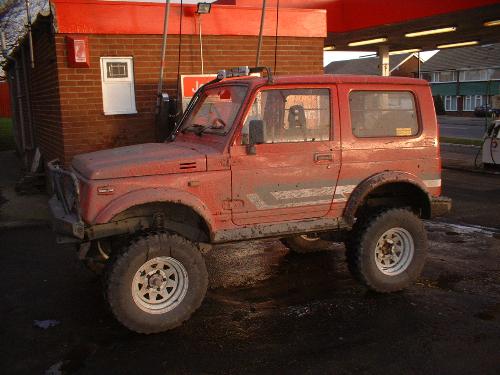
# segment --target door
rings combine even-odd
[[[336,90],[332,88],[306,88],[294,89],[284,88],[263,89],[256,94],[245,118],[231,151],[232,191],[232,220],[237,225],[264,223],[322,217],[330,211],[340,166],[340,144],[335,139],[333,129],[332,102],[336,102]],[[249,154],[247,150],[249,122],[256,119],[264,121],[264,143],[255,146],[255,154]]]

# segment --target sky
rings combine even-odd
[[[324,52],[324,66],[328,65],[331,61],[338,61],[354,59],[370,55],[374,57],[375,53],[355,51],[344,52],[342,51],[330,51],[328,52]],[[421,59],[425,61],[435,54],[437,50],[433,51],[425,51],[420,53]]]

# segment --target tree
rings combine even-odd
[[[27,26],[28,22],[27,9],[28,5],[30,15],[33,23],[40,12],[49,9],[48,0],[4,0],[0,6],[0,31],[4,32],[6,41],[6,48],[8,53],[12,52],[26,34],[28,30]],[[0,65],[3,65],[5,59],[2,54],[0,57]],[[0,69],[0,76],[3,73]]]

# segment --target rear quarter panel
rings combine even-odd
[[[342,153],[342,163],[336,195],[345,187],[344,200],[347,200],[354,187],[362,181],[371,176],[384,171],[402,171],[412,174],[425,185],[429,194],[433,196],[441,195],[441,166],[438,141],[438,130],[432,95],[429,87],[424,85],[378,84],[350,84],[338,84],[340,117],[341,121]],[[349,96],[352,91],[369,91],[369,90],[392,91],[408,91],[413,93],[417,110],[419,127],[419,133],[413,136],[360,138],[356,137],[352,131]]]

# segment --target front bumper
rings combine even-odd
[[[451,198],[441,196],[439,197],[433,197],[431,200],[431,218],[447,215],[451,209],[452,205],[452,201]]]
[[[49,201],[49,205],[52,215],[52,229],[58,236],[58,242],[72,242],[79,240],[83,240],[85,232],[85,227],[83,222],[75,213],[66,213],[63,206],[55,194]],[[74,240],[74,241],[70,241],[69,237]]]
[[[83,239],[85,234],[85,226],[81,217],[79,202],[80,196],[78,179],[72,172],[65,170],[58,164],[57,159],[48,163],[48,170],[50,174],[54,194],[49,201],[49,206],[52,213],[52,226],[54,231],[58,236],[58,242],[75,242]]]

